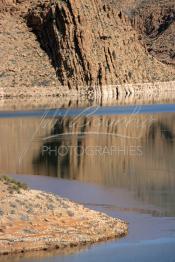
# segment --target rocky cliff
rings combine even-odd
[[[108,84],[113,84],[129,82],[135,82],[161,80],[165,79],[171,75],[171,68],[166,67],[151,56],[147,52],[140,42],[140,36],[132,27],[129,18],[118,9],[116,3],[102,0],[98,1],[94,0],[77,1],[71,0],[69,1],[54,1],[53,4],[40,2],[34,8],[30,10],[27,17],[29,25],[37,35],[41,45],[51,58],[59,80],[62,85],[74,86],[79,85],[100,86]]]
[[[9,55],[9,48],[13,54],[12,60],[3,59],[3,76],[7,75],[3,82],[4,84],[9,83],[13,86],[19,85],[38,86],[61,85],[68,86],[70,90],[82,86],[89,86],[89,88],[100,87],[104,85],[156,81],[166,81],[174,79],[175,69],[173,65],[168,65],[161,62],[148,47],[144,37],[145,32],[144,26],[140,29],[136,23],[136,14],[132,18],[127,14],[134,13],[131,7],[138,8],[138,1],[130,0],[127,4],[123,1],[91,0],[73,0],[47,1],[33,0],[29,1],[21,0],[13,3],[13,7],[9,13],[2,16],[5,17],[10,16],[15,22],[20,19],[20,25],[23,29],[23,32],[13,32],[13,36],[6,35],[6,29],[4,29],[4,40],[0,47]],[[16,46],[17,41],[21,49],[17,54],[12,45]],[[165,53],[173,60],[173,52],[169,50]],[[8,36],[9,47],[3,47]],[[141,24],[145,25],[145,17],[143,14]],[[13,67],[14,72],[8,72],[9,67]],[[171,26],[174,27],[174,17],[171,20]],[[18,61],[18,72],[16,69],[16,61]],[[23,55],[24,47],[27,47]],[[160,37],[165,37],[162,33]],[[28,30],[25,24],[27,22]],[[19,75],[20,77],[14,81]]]
[[[136,30],[140,32],[143,38],[143,42],[144,42],[149,53],[154,56],[163,63],[175,65],[175,40],[174,42],[175,36],[175,2],[171,0],[167,1],[157,1],[157,0],[153,2],[149,0],[137,6],[137,8],[133,9],[131,13],[132,13],[131,18],[132,24]]]

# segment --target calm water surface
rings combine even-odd
[[[82,250],[64,254],[59,254],[55,252],[11,257],[4,257],[2,261],[44,261],[77,261],[154,261],[175,261],[175,127],[175,104],[169,104],[130,106],[113,106],[82,108],[68,108],[45,110],[4,112],[0,112],[0,164],[0,173],[9,174],[35,188],[58,194],[84,204],[93,209],[102,211],[112,216],[124,219],[129,222],[129,233],[127,237],[114,241],[95,245]]]

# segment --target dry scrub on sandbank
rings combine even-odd
[[[46,250],[56,248],[61,250],[61,249],[73,246],[80,246],[123,236],[127,234],[128,226],[123,220],[112,218],[102,213],[91,210],[81,205],[55,195],[36,190],[28,189],[26,185],[3,176],[0,180],[0,186],[1,190],[0,195],[1,199],[0,206],[0,254],[6,254],[38,250]]]

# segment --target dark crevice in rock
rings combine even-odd
[[[163,1],[160,3],[154,3],[150,0],[148,0],[144,5],[140,5],[135,11],[130,19],[133,26],[142,36],[141,39],[142,39],[141,43],[143,43],[149,53],[154,56],[163,63],[168,64],[175,65],[175,60],[173,55],[171,54],[175,52],[174,38],[175,36],[175,7],[170,0],[169,2]]]
[[[160,25],[157,31],[157,36],[163,33],[164,33],[164,31],[168,29],[171,24],[175,21],[175,12],[172,12],[174,13],[168,15],[164,17],[163,16],[163,21]]]

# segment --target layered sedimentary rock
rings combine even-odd
[[[1,42],[0,40],[1,58],[0,77],[1,83],[0,87],[16,87],[21,90],[20,87],[48,87],[53,86],[57,88],[61,85],[68,86],[67,90],[76,88],[84,90],[84,86],[101,91],[102,86],[116,84],[161,81],[168,81],[174,79],[175,69],[173,65],[174,57],[173,35],[169,31],[173,32],[174,24],[173,11],[166,13],[163,17],[168,15],[172,16],[170,19],[171,23],[165,31],[168,35],[164,33],[157,38],[145,38],[145,21],[147,21],[147,11],[152,9],[158,19],[161,6],[152,4],[149,10],[146,5],[138,5],[143,2],[134,0],[126,1],[88,0],[81,1],[77,0],[58,1],[24,0],[15,1],[11,0],[1,0],[0,4]],[[164,40],[165,47],[161,56],[156,54],[162,40]],[[147,22],[148,31],[152,29],[152,24]],[[140,28],[137,23],[137,10],[138,11]],[[164,0],[165,8],[169,1]],[[59,93],[64,93],[64,89],[60,89]],[[166,60],[166,64],[161,62]],[[24,88],[23,95],[26,93]],[[169,45],[168,49],[165,45]]]
[[[69,1],[53,1],[53,4],[40,2],[32,8],[27,16],[28,24],[37,35],[41,45],[51,58],[57,74],[58,79],[62,85],[66,85],[70,87],[79,85],[100,86],[108,84],[115,84],[119,83],[164,80],[168,78],[173,78],[173,68],[165,66],[149,55],[145,49],[141,44],[139,40],[139,35],[132,27],[129,18],[122,13],[115,2],[99,1],[92,0],[78,1],[71,0]]]

